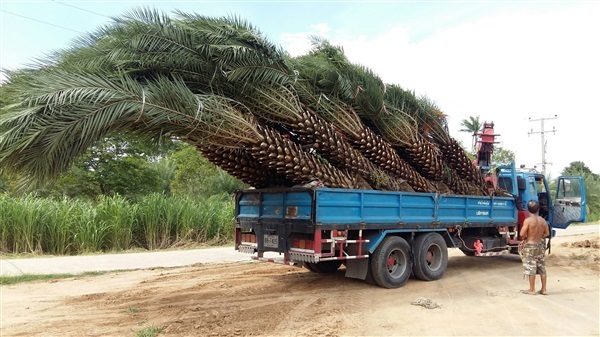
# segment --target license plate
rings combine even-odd
[[[275,235],[264,234],[264,247],[274,248],[278,248],[278,237],[279,236]]]

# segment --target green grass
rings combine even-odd
[[[131,315],[136,315],[142,312],[144,310],[137,308],[128,308],[125,312]]]
[[[39,198],[31,195],[14,199],[5,194],[0,195],[0,252],[7,254],[44,254],[69,255],[128,250],[142,248],[151,250],[168,248],[181,242],[189,242],[219,244],[230,242],[233,238],[234,217],[234,205],[231,196],[227,195],[193,198],[185,196],[172,196],[157,193],[144,196],[134,201],[118,196],[101,198],[96,201],[73,199],[61,199]]]
[[[164,328],[154,327],[155,326],[150,326],[136,332],[136,337],[154,337],[161,333],[163,329]]]
[[[22,283],[38,281],[43,281],[61,279],[72,278],[86,276],[94,276],[103,274],[106,272],[87,272],[80,274],[26,274],[15,276],[0,276],[0,285],[12,285]]]
[[[572,253],[570,256],[571,259],[576,260],[587,260],[588,256],[588,254],[578,254]]]

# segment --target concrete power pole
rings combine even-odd
[[[531,116],[529,119],[530,122],[540,121],[541,127],[540,131],[535,131],[534,133],[533,128],[529,133],[528,131],[528,135],[535,134],[539,133],[541,135],[542,155],[542,174],[546,175],[546,165],[547,163],[545,158],[546,148],[546,143],[545,138],[544,136],[546,132],[551,132],[555,135],[556,130],[554,126],[553,126],[552,130],[545,130],[544,127],[544,121],[547,120],[557,119],[557,115],[554,115],[554,117],[543,118],[535,119],[531,119]]]

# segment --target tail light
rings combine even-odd
[[[247,243],[256,243],[256,235],[251,233],[242,233],[242,242]]]
[[[295,248],[313,250],[314,248],[314,241],[310,240],[308,240],[296,239],[292,241],[292,247]]]

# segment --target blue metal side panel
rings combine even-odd
[[[274,219],[283,218],[284,198],[284,193],[266,193],[262,195],[262,203],[260,211],[260,217],[268,219]]]
[[[316,222],[324,224],[344,224],[369,223],[378,224],[407,222],[414,223],[429,223],[433,221],[435,214],[435,194],[423,194],[362,190],[353,190],[319,189],[316,195]]]
[[[316,195],[316,219],[317,223],[327,224],[328,223],[360,223],[362,218],[362,209],[361,205],[362,201],[362,194],[356,192],[352,190],[341,190],[319,189]]]
[[[516,209],[513,198],[494,198],[466,196],[442,196],[439,198],[438,211],[438,220],[442,223],[458,222],[479,223],[491,223],[514,222],[516,219]]]
[[[312,198],[308,191],[299,191],[297,192],[289,192],[285,194],[285,199],[284,216],[289,219],[296,219],[307,220],[311,219],[312,205]],[[291,208],[289,207],[294,207],[294,212],[290,213]]]
[[[399,205],[400,213],[399,221],[406,223],[432,223],[436,217],[436,198],[435,194],[422,194],[402,193],[401,196]]]
[[[239,210],[237,216],[246,218],[247,217],[258,217],[260,213],[259,204],[260,206],[260,198],[259,193],[253,193],[244,192],[242,196],[241,196],[239,200],[238,205]]]
[[[311,213],[311,204],[312,200],[309,192],[305,191],[274,192],[244,191],[239,201],[239,217],[250,218],[277,219],[289,218],[298,219],[310,219]],[[292,213],[288,214],[289,210]]]
[[[517,215],[514,199],[498,197],[494,198],[471,196],[439,196],[435,194],[381,191],[319,188],[315,192],[316,223],[325,224],[388,224],[469,223],[473,224],[484,223],[515,223]],[[272,191],[244,191],[239,200],[239,217],[269,219],[291,219],[312,220],[312,193],[306,190]]]

